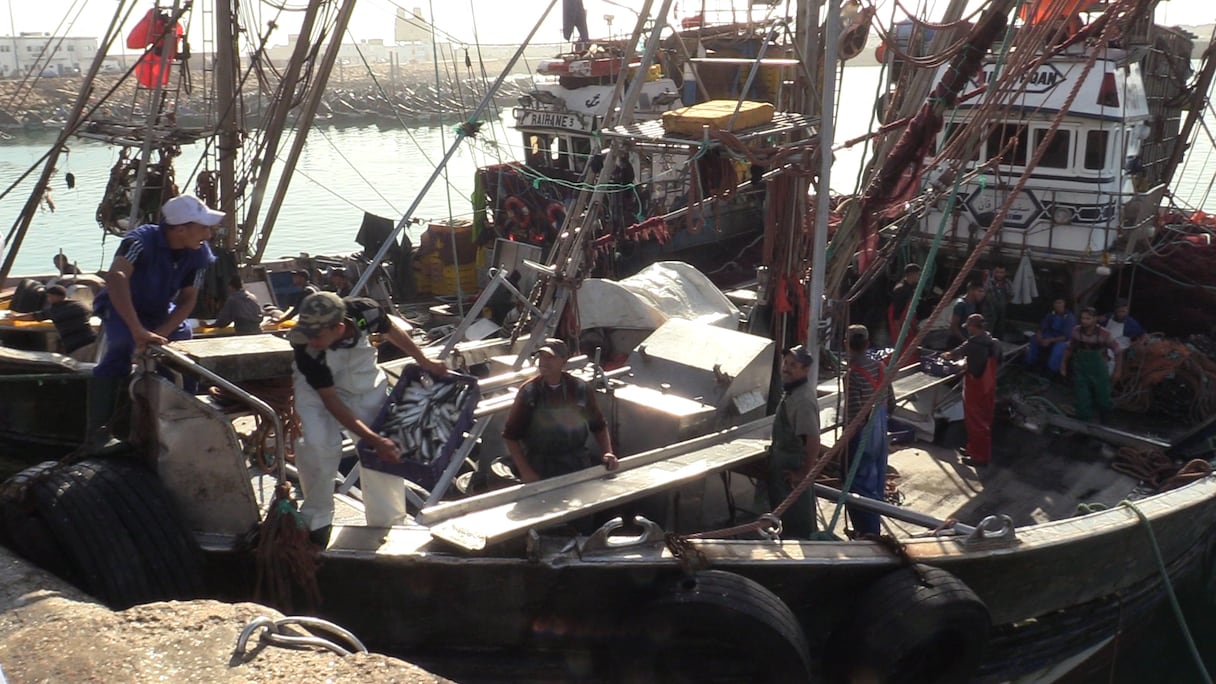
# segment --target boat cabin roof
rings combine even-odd
[[[639,145],[653,144],[667,146],[675,145],[693,148],[700,147],[705,141],[671,134],[665,130],[662,120],[650,120],[618,126],[600,131],[605,138],[617,139]],[[733,133],[742,143],[775,135],[788,135],[796,139],[812,137],[819,124],[819,118],[791,112],[774,112],[771,121],[760,125]]]

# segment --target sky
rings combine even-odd
[[[442,33],[450,34],[455,42],[491,44],[519,44],[536,23],[547,4],[545,0],[363,0],[358,0],[350,31],[355,40],[378,39],[393,41],[393,19],[398,8],[409,10],[420,9],[424,17],[435,16],[435,24]],[[4,0],[6,15],[0,17],[0,34],[10,35],[15,32],[42,32],[81,36],[101,36],[119,4],[119,0]],[[591,34],[598,37],[607,34],[610,15],[613,34],[630,30],[636,18],[635,10],[644,4],[642,0],[584,0]],[[277,14],[275,4],[298,10],[286,12],[276,21],[281,27],[270,40],[272,45],[285,43],[293,25],[298,25],[300,11],[307,0],[241,0],[240,5],[256,19],[259,30]],[[1216,4],[1211,0],[1161,0],[1157,13],[1158,21],[1165,24],[1198,25],[1216,22]],[[538,43],[561,42],[561,4],[560,0],[533,40]],[[676,0],[674,12],[677,19],[699,9],[703,3],[699,0]],[[879,16],[889,16],[892,0],[878,0]],[[706,0],[707,6],[727,5],[726,0]],[[766,9],[761,6],[754,10],[758,19]],[[735,0],[740,9],[746,7],[746,1]],[[65,17],[78,16],[70,26]],[[171,0],[161,0],[163,6],[171,6]],[[140,8],[154,6],[148,0]],[[195,0],[199,6],[209,0]],[[904,5],[918,4],[909,0]],[[943,8],[945,0],[938,0]]]

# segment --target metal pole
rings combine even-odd
[[[292,107],[300,72],[310,46],[309,38],[313,33],[316,17],[320,8],[320,3],[310,3],[304,17],[297,43],[287,69],[280,82],[279,97],[264,125],[266,133],[267,146],[260,163],[260,168],[254,190],[251,194],[247,205],[239,242],[234,245],[242,256],[246,253],[257,226],[263,199],[269,184],[272,168],[275,162],[285,123]]]
[[[368,268],[361,274],[351,290],[356,293],[362,290],[385,257],[390,247],[395,244],[398,236],[409,224],[414,212],[443,170],[463,140],[464,135],[458,135],[421,189],[412,203],[389,237],[384,242],[371,261]],[[494,94],[511,71],[558,0],[550,0],[549,4],[540,18],[491,86],[475,110],[467,119],[471,122],[476,121],[493,101]]]
[[[810,379],[815,384],[819,383],[820,360],[819,323],[822,318],[826,263],[827,229],[829,214],[829,199],[834,129],[834,103],[836,72],[840,27],[840,0],[828,0],[823,71],[824,76],[819,136],[821,164],[816,197],[816,217],[814,230],[807,344],[812,360]]]
[[[224,228],[222,242],[226,249],[233,250],[237,244],[236,225],[236,158],[239,141],[236,128],[235,103],[237,96],[237,79],[239,56],[233,32],[233,14],[230,0],[217,0],[215,6],[216,55],[215,74],[216,79],[217,109],[222,115],[218,123],[218,137],[217,146],[220,175],[218,199],[219,208],[224,214],[221,224]],[[237,256],[238,263],[244,260]]]
[[[307,135],[318,107],[325,93],[326,84],[341,47],[341,43],[357,0],[348,0],[342,5],[334,24],[329,45],[316,72],[316,77],[304,108],[299,115],[295,123],[296,133],[268,211],[262,234],[250,263],[259,263],[263,255],[298,161],[302,153]]]

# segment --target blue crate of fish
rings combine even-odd
[[[938,377],[948,377],[957,375],[960,369],[956,362],[945,359],[937,352],[927,352],[921,354],[920,363],[920,367],[922,372]]]
[[[480,396],[477,379],[470,376],[454,373],[441,377],[434,377],[416,365],[407,365],[372,426],[377,433],[395,440],[400,448],[403,459],[397,464],[381,460],[370,446],[361,440],[358,449],[361,466],[403,477],[427,489],[434,487],[473,423],[473,413]]]

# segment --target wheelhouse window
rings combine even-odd
[[[985,146],[985,158],[992,159],[1002,156],[1001,165],[1024,166],[1027,161],[1027,152],[1028,146],[1026,126],[1014,124],[998,124],[990,133]],[[1006,147],[1011,145],[1010,149],[1006,151]],[[1016,137],[1016,142],[1010,142]]]
[[[554,166],[553,137],[533,134],[528,136],[528,143],[525,150],[525,163],[529,166],[536,168],[548,168]]]
[[[1044,143],[1048,129],[1036,129],[1034,133],[1035,146],[1036,154],[1041,154],[1039,166],[1054,168],[1067,168],[1071,166],[1071,131],[1058,129],[1047,144],[1047,149],[1044,151],[1039,149]]]
[[[1109,142],[1109,132],[1102,130],[1092,130],[1087,132],[1084,156],[1084,168],[1088,170],[1100,170],[1106,167],[1107,154]]]
[[[939,149],[945,149],[946,145],[950,144],[953,138],[958,134],[966,131],[966,123],[952,123],[945,126],[940,140],[940,144],[936,146],[931,150],[931,154],[936,154]],[[971,162],[978,161],[980,153],[980,149],[974,146],[972,155],[966,161]],[[950,157],[954,159],[959,157]]]

